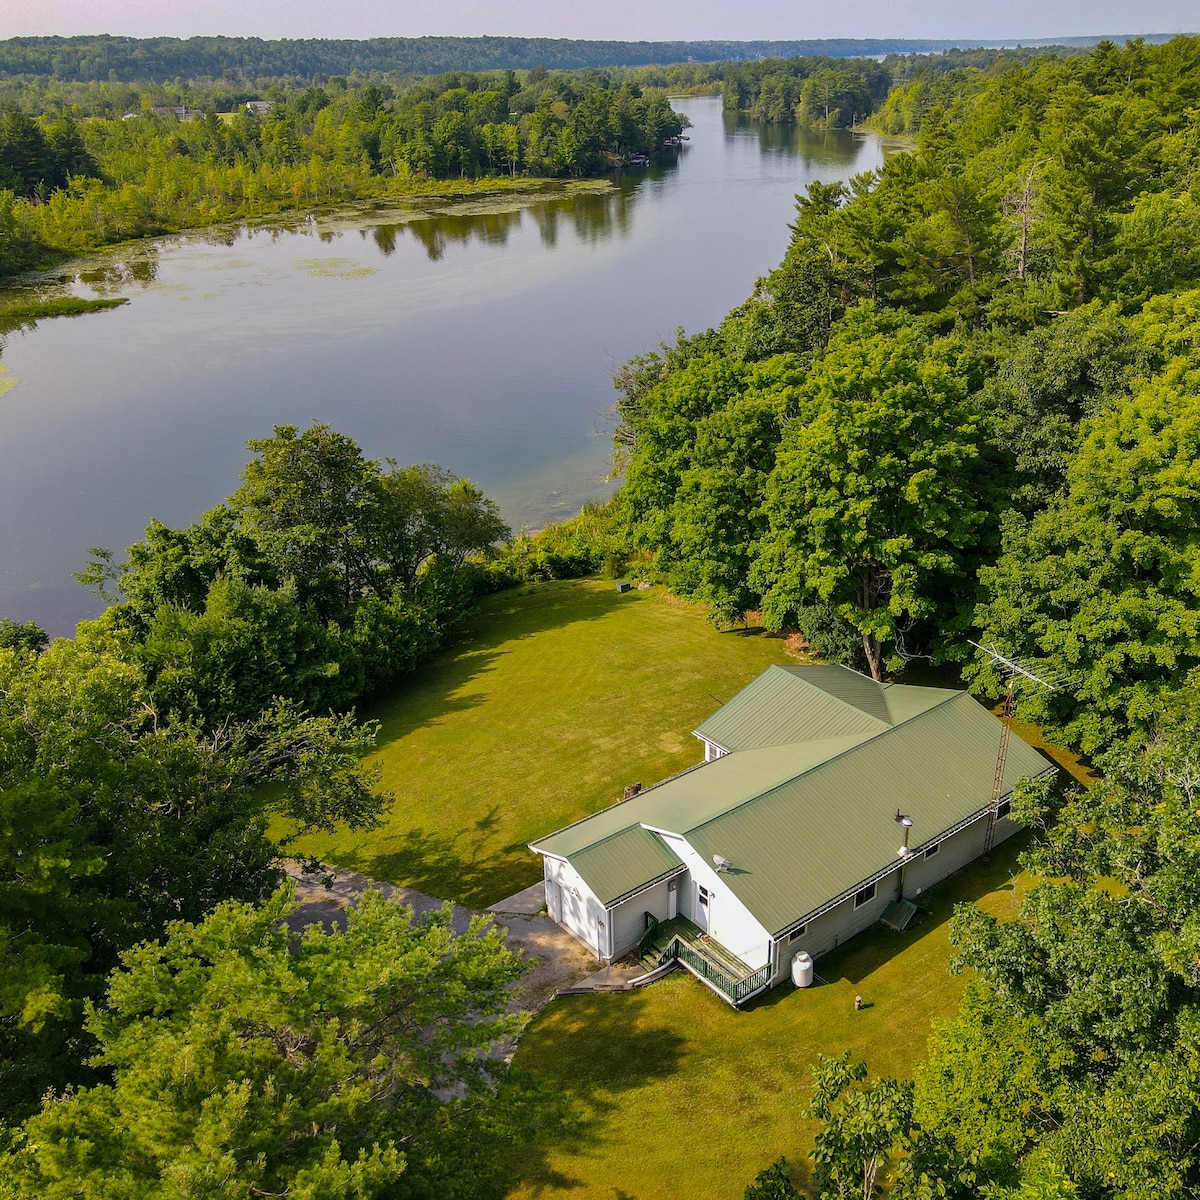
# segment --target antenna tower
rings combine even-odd
[[[989,657],[1007,673],[1007,687],[1003,709],[1001,735],[990,799],[983,853],[988,854],[992,849],[998,817],[998,809],[1003,788],[1003,781],[1015,709],[1015,688],[1017,676],[1021,676],[1048,690],[1057,690],[1054,686],[1020,666],[1016,661],[1001,655],[994,645],[985,646],[968,639],[971,645]]]

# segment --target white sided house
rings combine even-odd
[[[892,902],[911,900],[1019,829],[1008,817],[1010,795],[1018,779],[1054,773],[1055,767],[1019,737],[1012,735],[996,804],[993,795],[1003,725],[968,693],[953,690],[878,683],[849,669],[833,666],[772,666],[694,731],[705,745],[705,762],[531,844],[542,857],[549,914],[607,962],[638,947],[655,962],[680,962],[735,1005],[789,977],[793,958],[804,951],[815,959],[879,920]]]

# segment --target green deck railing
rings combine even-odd
[[[662,953],[659,960],[661,964],[673,960],[679,961],[696,975],[709,983],[735,1005],[739,1004],[766,985],[771,975],[771,969],[769,964],[741,979],[736,978],[719,965],[676,937]]]
[[[652,942],[660,922],[652,913],[644,912],[645,928],[637,943],[636,952],[640,956],[643,952],[647,943]]]

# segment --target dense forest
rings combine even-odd
[[[933,53],[962,45],[952,40],[881,39],[814,39],[791,41],[628,42],[506,37],[457,38],[453,37],[387,38],[360,40],[301,39],[269,41],[253,38],[212,37],[136,39],[104,35],[69,37],[16,37],[0,41],[0,75],[79,81],[137,82],[231,78],[262,79],[308,83],[321,76],[378,73],[425,75],[457,71],[594,68],[654,64],[748,60],[805,56],[851,57]],[[1097,39],[1061,39],[1063,44],[1086,45]]]
[[[722,86],[723,101],[726,109],[750,113],[758,119],[775,123],[798,123],[821,128],[852,127],[871,114],[887,95],[892,83],[891,70],[866,58],[840,63],[826,59],[796,59],[792,60],[766,60],[753,64],[732,66],[723,73]]]
[[[155,81],[142,75],[124,83],[119,72],[90,82],[69,71],[38,75],[0,74],[0,279],[116,242],[217,223],[358,200],[384,199],[441,186],[513,186],[514,179],[595,177],[634,160],[665,158],[688,123],[666,100],[669,92],[723,91],[725,107],[769,121],[841,129],[872,119],[888,132],[905,133],[912,127],[911,107],[927,108],[941,89],[959,87],[962,75],[988,77],[1047,53],[1028,49],[956,51],[930,56],[890,56],[885,62],[820,57],[563,71],[453,71],[420,79],[410,74],[323,75],[304,86],[232,71],[217,79]],[[904,101],[884,102],[895,79],[913,81]]]
[[[881,62],[870,58],[840,59],[813,56],[789,59],[761,59],[752,63],[721,63],[702,68],[708,79],[720,85],[725,109],[747,113],[762,121],[779,124],[795,123],[816,128],[850,128],[867,122],[891,92],[893,84],[908,82],[918,78],[934,88],[941,75],[966,71],[994,75],[1034,58],[1065,54],[1064,48],[1020,48],[1004,49],[945,50],[936,54],[888,54]],[[874,122],[883,132],[895,134],[908,132],[890,116],[887,120]],[[675,68],[668,86],[687,85],[690,81]]]
[[[914,148],[844,186],[815,184],[800,199],[785,260],[721,326],[635,359],[619,377],[617,448],[625,475],[610,524],[682,593],[710,603],[716,618],[736,623],[753,608],[771,629],[799,628],[818,652],[884,676],[911,663],[958,661],[978,689],[996,695],[1002,682],[967,640],[992,643],[1056,687],[1022,693],[1019,710],[1053,738],[1090,756],[1102,780],[1085,792],[1026,791],[1018,809],[1038,834],[1024,861],[1042,880],[1007,925],[966,907],[953,926],[959,964],[975,973],[959,1016],[935,1028],[929,1060],[914,1082],[872,1081],[848,1058],[819,1062],[811,1115],[822,1124],[813,1158],[818,1195],[865,1197],[886,1180],[894,1196],[1130,1197],[1192,1195],[1200,1184],[1200,1112],[1195,1101],[1200,1022],[1196,797],[1199,679],[1200,381],[1200,39],[1177,39],[1164,46],[1101,44],[1085,57],[1035,59],[988,69],[918,70],[888,95],[875,120],[914,137]],[[795,1195],[779,1163],[746,1192],[754,1197]]]
[[[399,91],[371,84],[350,88],[344,79],[292,91],[268,90],[260,113],[241,105],[220,117],[209,94],[204,110],[174,103],[159,93],[95,86],[71,100],[53,89],[38,94],[43,111],[39,119],[13,104],[0,113],[0,277],[69,254],[137,237],[277,211],[403,193],[426,181],[526,176],[571,178],[608,172],[634,156],[661,157],[687,124],[660,89],[614,84],[595,72],[572,75],[535,70],[520,78],[512,71],[482,75],[452,73]]]
[[[354,718],[355,703],[398,682],[468,616],[475,591],[513,581],[514,550],[488,574],[470,560],[509,534],[490,499],[441,468],[367,461],[352,441],[316,423],[255,441],[240,489],[190,528],[172,529],[154,521],[121,562],[101,551],[79,578],[114,601],[103,616],[51,645],[36,624],[0,623],[0,1195],[167,1195],[148,1160],[175,1159],[179,1188],[238,1159],[240,1191],[365,1197],[400,1177],[416,1195],[473,1195],[489,1169],[466,1152],[446,1158],[448,1142],[473,1136],[476,1148],[529,1135],[522,1090],[509,1080],[496,1104],[501,1063],[479,1055],[515,1031],[508,986],[524,969],[496,930],[451,928],[449,911],[411,923],[411,911],[369,895],[344,931],[312,929],[296,944],[283,921],[297,906],[280,868],[297,835],[338,825],[369,831],[394,800],[362,764],[377,729]],[[282,1085],[293,1101],[276,1105],[272,1088]]]
[[[239,490],[185,530],[154,523],[122,562],[99,552],[82,579],[115,599],[105,615],[51,645],[36,626],[0,622],[0,976],[0,1197],[87,1197],[246,1193],[344,1197],[488,1195],[489,1145],[530,1135],[550,1105],[481,1053],[510,1030],[503,993],[521,967],[483,930],[456,936],[447,917],[417,923],[370,898],[345,930],[289,940],[280,923],[292,910],[271,829],[370,828],[388,803],[359,764],[374,732],[351,715],[357,701],[395,685],[458,625],[478,592],[522,580],[605,570],[661,578],[732,626],[756,611],[768,629],[798,631],[818,654],[885,677],[919,663],[958,669],[985,696],[1004,684],[967,639],[992,643],[1055,687],[1020,692],[1020,714],[1094,766],[1091,788],[1023,787],[1012,809],[1034,832],[1023,862],[1037,879],[1008,923],[965,905],[952,923],[957,967],[972,974],[957,1014],[936,1023],[915,1080],[875,1079],[848,1054],[814,1065],[812,1182],[821,1199],[1091,1200],[1194,1196],[1200,1187],[1200,828],[1200,207],[1200,38],[1098,45],[1090,53],[917,67],[880,102],[875,121],[911,136],[912,148],[844,185],[814,183],[799,200],[786,257],[719,326],[642,355],[619,371],[615,446],[623,483],[614,501],[536,537],[511,540],[487,497],[442,469],[373,462],[328,426],[282,427],[255,443]],[[299,129],[339,105],[404,129],[405,98],[326,87],[314,115],[297,92],[280,106]],[[47,165],[83,153],[104,170],[106,143],[49,123],[29,142]],[[112,124],[113,139],[213,137],[221,121],[157,127],[153,116]],[[746,1190],[754,1200],[798,1195],[784,1162],[772,1164]],[[11,186],[37,190],[10,164]]]

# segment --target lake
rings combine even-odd
[[[550,186],[522,198],[408,209],[348,208],[285,228],[220,229],[156,240],[69,265],[75,294],[129,297],[130,303],[111,312],[51,320],[3,339],[0,372],[0,616],[36,620],[54,634],[66,634],[101,605],[72,580],[95,545],[124,550],[154,516],[172,525],[187,524],[238,486],[248,438],[269,435],[275,424],[324,421],[357,440],[369,457],[440,464],[481,484],[516,530],[573,514],[588,498],[606,495],[613,369],[683,328],[693,333],[719,322],[783,256],[796,193],[814,179],[829,181],[880,166],[885,151],[876,137],[769,127],[722,113],[719,97],[678,100],[695,125],[674,163],[575,188]]]

